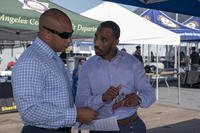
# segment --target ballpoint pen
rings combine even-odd
[[[103,108],[105,104],[102,105],[98,108],[95,110],[98,111],[102,108]],[[84,124],[82,123],[80,123],[78,127],[79,128]]]

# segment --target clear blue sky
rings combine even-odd
[[[75,12],[80,13],[85,11],[91,8],[92,8],[97,5],[102,3],[104,1],[100,0],[49,0],[65,8]],[[124,5],[121,5],[124,7],[132,11],[136,9],[136,7]]]

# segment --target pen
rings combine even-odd
[[[98,107],[96,111],[98,111],[106,105],[105,104],[101,105],[99,108]],[[80,123],[78,127],[79,128],[84,124],[82,123]]]
[[[80,123],[78,127],[79,128],[84,124],[82,123]]]

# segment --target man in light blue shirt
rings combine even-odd
[[[72,90],[70,82],[64,64],[56,52],[63,52],[68,47],[71,42],[71,37],[73,32],[72,28],[72,24],[68,16],[60,10],[52,8],[46,11],[40,16],[39,23],[39,33],[33,43],[21,56],[14,67],[12,77],[12,81],[13,93],[16,104],[22,120],[24,124],[22,131],[22,133],[71,133],[71,126],[75,124],[76,120],[82,123],[88,123],[97,117],[98,113],[90,108],[86,107],[76,108],[73,101]]]
[[[120,29],[118,25],[111,21],[105,21],[100,24],[95,34],[94,41],[94,47],[96,55],[87,60],[84,65],[83,65],[79,76],[77,92],[76,101],[77,106],[88,106],[99,112],[98,118],[107,118],[112,116],[116,116],[117,118],[120,131],[89,131],[92,133],[133,133],[146,133],[146,128],[144,123],[137,114],[138,107],[146,108],[153,104],[156,101],[154,88],[150,84],[147,77],[146,77],[144,68],[142,63],[135,57],[127,53],[118,50],[117,45],[119,42],[120,33]]]

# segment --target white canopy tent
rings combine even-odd
[[[120,26],[121,32],[120,39],[120,43],[129,44],[142,44],[171,45],[179,45],[180,43],[180,36],[155,24],[139,16],[125,8],[124,8],[117,4],[110,2],[105,2],[101,4],[82,13],[81,14],[81,15],[97,20],[102,21],[111,20],[115,22]]]
[[[105,2],[101,4],[82,13],[80,14],[82,15],[96,20],[103,21],[111,20],[115,22],[120,26],[121,32],[120,39],[120,43],[125,44],[142,44],[163,45],[179,45],[180,43],[180,35],[177,34],[163,28],[139,16],[125,8],[124,8],[119,5],[115,3],[109,2]],[[156,96],[158,100],[158,70],[157,68],[156,89]],[[180,96],[180,87],[179,85],[178,93]],[[158,52],[158,46],[157,48],[157,54]],[[157,62],[158,60],[158,55],[157,57]],[[180,76],[179,78],[179,83],[180,81]],[[178,97],[178,101],[180,101],[179,99]]]

